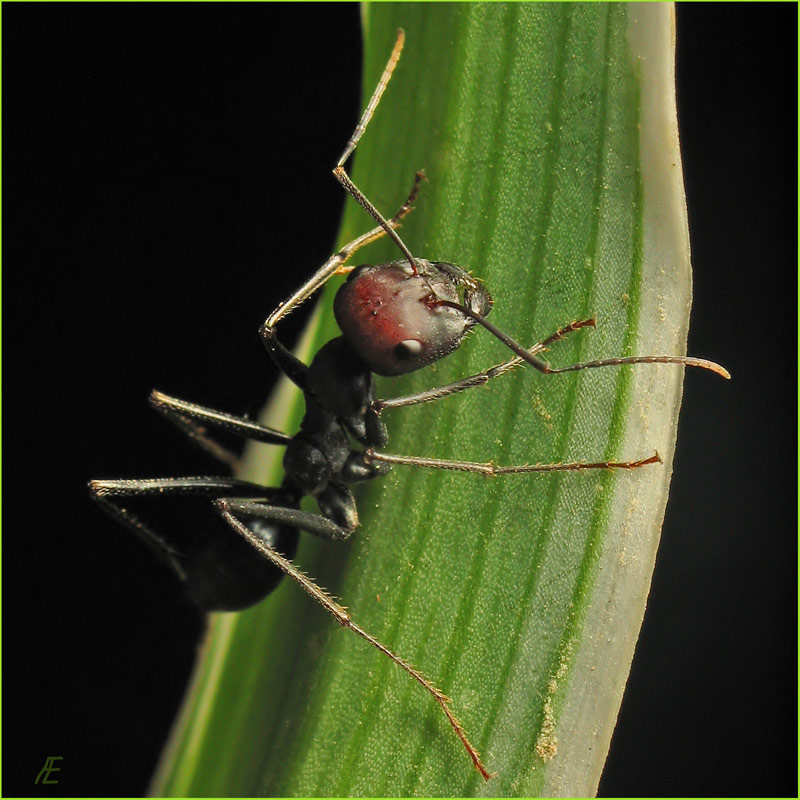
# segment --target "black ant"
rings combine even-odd
[[[303,391],[307,409],[298,433],[289,435],[245,419],[153,392],[149,402],[205,450],[230,465],[235,457],[206,433],[209,427],[247,439],[285,446],[285,477],[279,488],[266,487],[230,477],[201,477],[90,481],[91,495],[103,508],[135,531],[178,574],[196,605],[208,611],[236,611],[256,604],[274,589],[285,572],[342,624],[375,646],[427,689],[437,701],[484,779],[491,777],[448,705],[448,698],[422,674],[355,623],[343,607],[292,564],[300,529],[333,541],[347,540],[358,525],[356,504],[348,485],[382,476],[395,464],[495,475],[587,469],[634,469],[660,461],[658,454],[637,461],[505,466],[392,455],[382,452],[389,439],[380,415],[384,409],[427,403],[478,386],[524,362],[543,373],[554,374],[623,364],[667,363],[701,367],[730,378],[725,368],[704,359],[663,355],[604,359],[553,369],[536,355],[575,330],[596,325],[593,319],[575,321],[530,348],[524,348],[486,319],[493,301],[483,284],[458,265],[414,257],[395,230],[415,201],[423,174],[418,173],[409,198],[391,219],[386,220],[350,179],[343,167],[365,131],[400,57],[405,35],[400,31],[389,61],[361,119],[332,173],[342,185],[379,225],[348,244],[326,262],[318,272],[269,316],[260,331],[268,353],[281,371]],[[373,397],[373,374],[395,376],[415,371],[453,352],[477,323],[513,350],[515,357],[483,372],[449,384],[407,396],[384,400]],[[350,273],[334,299],[334,312],[343,335],[322,347],[307,367],[276,338],[276,324],[337,274]],[[234,537],[221,530],[193,531],[187,544],[173,534],[161,535],[121,503],[148,496],[202,498],[209,500]],[[400,261],[355,268],[344,266],[358,249],[386,234],[404,254]],[[316,498],[320,513],[300,510],[300,500],[308,494]]]

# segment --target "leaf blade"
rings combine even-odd
[[[634,561],[641,565],[655,554],[654,511],[632,533],[630,509],[646,484],[662,514],[669,469],[656,476],[599,474],[514,477],[490,485],[478,477],[398,469],[359,495],[362,526],[349,548],[304,541],[297,561],[346,600],[358,622],[441,684],[497,778],[484,787],[432,701],[384,658],[350,636],[342,635],[292,587],[283,586],[269,602],[229,623],[214,618],[209,651],[229,654],[234,667],[213,690],[217,700],[206,734],[182,761],[187,771],[165,767],[162,788],[178,794],[427,795],[591,793],[602,763],[587,764],[585,729],[607,746],[632,649],[617,659],[602,725],[588,726],[576,707],[598,690],[593,682],[576,692],[595,656],[586,656],[586,639],[611,623],[588,624],[606,600],[597,594],[611,557],[640,536]],[[470,265],[498,297],[493,319],[516,338],[532,342],[574,318],[601,315],[596,335],[573,334],[552,356],[561,364],[612,354],[650,351],[659,307],[645,281],[650,220],[639,150],[641,80],[630,44],[632,17],[625,6],[452,5],[434,6],[366,6],[368,94],[380,72],[398,26],[405,27],[408,45],[391,87],[357,155],[354,180],[380,208],[390,213],[404,195],[415,170],[425,165],[431,181],[402,232],[413,252]],[[543,378],[526,369],[496,380],[497,384],[428,406],[388,412],[393,452],[516,463],[651,455],[654,404],[667,410],[659,430],[672,437],[681,377],[640,377],[647,367]],[[394,395],[446,382],[506,357],[498,343],[476,333],[460,351],[429,370],[379,390]],[[351,207],[345,217],[343,241],[366,228],[361,210]],[[685,342],[685,319],[660,338],[676,352]],[[638,568],[637,616],[641,617],[649,572]],[[314,338],[317,343],[336,333],[329,319]],[[673,280],[676,295],[689,288],[686,274]],[[398,257],[381,244],[373,259]],[[664,14],[646,24],[664,31]]]

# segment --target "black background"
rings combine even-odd
[[[84,482],[90,477],[198,474],[210,468],[146,407],[151,387],[237,413],[256,413],[275,376],[255,331],[269,310],[330,254],[344,194],[328,174],[358,116],[360,47],[357,5],[167,4],[3,4],[4,324],[4,534],[3,791],[5,795],[136,795],[144,792],[182,693],[202,624],[174,581],[136,541],[89,504]],[[796,795],[796,29],[795,5],[681,5],[678,10],[679,109],[695,272],[690,352],[719,360],[735,375],[730,385],[688,374],[671,497],[648,612],[600,791],[607,795]],[[50,755],[62,755],[59,785],[35,786],[36,774]]]

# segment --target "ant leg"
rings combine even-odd
[[[657,452],[649,458],[633,461],[620,462],[606,461],[590,463],[586,462],[571,462],[548,464],[498,466],[491,462],[486,463],[437,459],[411,456],[404,456],[382,453],[369,449],[364,451],[363,458],[368,464],[376,461],[386,463],[475,473],[493,477],[504,475],[540,472],[569,471],[580,471],[592,469],[634,469],[657,463],[664,463]]]
[[[291,436],[253,421],[172,397],[153,389],[149,398],[150,405],[174,424],[197,446],[234,470],[239,466],[239,459],[235,454],[208,435],[206,426],[214,426],[241,437],[270,444],[285,445],[291,441]]]
[[[299,494],[289,487],[268,488],[236,479],[220,477],[190,477],[142,480],[100,480],[89,483],[92,495],[102,508],[134,531],[157,556],[171,567],[183,584],[189,598],[203,611],[238,611],[260,602],[280,581],[283,574],[238,536],[232,533],[216,515],[207,513],[209,502],[238,493],[263,503],[298,506]],[[140,506],[143,513],[161,515],[150,519],[168,521],[158,509],[176,505],[179,498],[192,503],[202,515],[194,517],[193,525],[166,528],[163,534],[138,515]],[[290,558],[296,550],[299,532],[291,526],[261,526],[260,533],[270,545]],[[132,514],[127,505],[138,502],[137,512]],[[173,498],[171,503],[163,503],[164,498]]]
[[[330,541],[346,541],[354,531],[338,525],[323,515],[290,507],[279,506],[257,501],[232,498],[228,495],[215,501],[217,508],[229,524],[228,515],[235,517],[235,515],[247,516],[294,527]],[[248,532],[245,536],[251,543],[259,536],[241,523]],[[241,533],[240,527],[233,525],[235,529]]]
[[[512,359],[494,366],[489,369],[452,383],[410,395],[394,398],[374,400],[371,407],[379,415],[385,408],[394,408],[415,405],[440,399],[473,387],[485,385],[491,379],[510,371],[517,366],[523,363],[523,359],[517,356]],[[534,355],[546,349],[551,344],[563,338],[570,333],[585,327],[596,327],[594,318],[586,320],[574,321],[559,329],[552,335],[531,347],[527,351],[530,355]]]
[[[289,522],[302,528],[304,524],[323,526],[320,522],[311,522],[310,517],[324,518],[317,515],[291,509],[279,509],[266,507],[260,504],[228,499],[220,499],[215,503],[224,520],[274,565],[294,581],[329,613],[333,616],[339,625],[350,630],[375,647],[424,687],[433,697],[442,709],[454,731],[464,746],[474,764],[485,780],[492,777],[481,761],[479,754],[469,740],[462,726],[449,707],[450,699],[419,671],[354,622],[346,610],[332,596],[296,567],[292,562],[270,547],[267,542],[243,523],[235,514],[254,515],[276,520],[275,512],[293,511],[293,522]]]
[[[559,368],[555,368],[533,355],[492,323],[473,310],[459,303],[447,300],[439,300],[435,305],[453,308],[468,316],[505,344],[523,360],[544,374],[557,374],[601,367],[648,363],[678,364],[706,369],[727,379],[731,377],[729,372],[717,363],[702,358],[664,355],[655,355],[611,358],[579,363]]]
[[[153,390],[149,398],[149,404],[171,420],[175,417],[182,417],[215,426],[228,431],[236,435],[269,444],[283,445],[287,444],[292,440],[291,436],[275,429],[260,424],[246,418],[233,415],[176,398],[168,395],[157,390]]]
[[[316,292],[335,274],[350,271],[345,265],[355,252],[364,246],[386,235],[386,231],[382,226],[378,226],[348,243],[328,260],[313,276],[285,301],[280,304],[265,321],[260,330],[266,348],[277,367],[302,389],[306,387],[307,366],[298,359],[277,339],[275,328],[280,320],[308,299]],[[387,224],[390,229],[397,227],[402,219],[413,210],[413,204],[419,192],[421,182],[425,177],[424,172],[417,171],[413,186],[405,202]]]
[[[274,491],[242,480],[225,477],[188,477],[180,478],[93,480],[89,482],[90,497],[107,513],[130,529],[162,560],[169,564],[182,580],[186,581],[186,574],[182,561],[183,554],[173,548],[164,536],[119,503],[127,498],[156,497],[186,495],[194,495],[214,499],[234,494],[256,497],[270,497]]]
[[[264,323],[264,327],[274,328],[280,320],[304,302],[326,283],[335,274],[346,271],[342,266],[351,258],[353,254],[366,245],[387,234],[381,225],[363,234],[345,245],[335,254],[304,284],[289,298],[278,306]],[[418,171],[415,175],[414,183],[408,197],[388,223],[391,228],[398,227],[401,220],[413,210],[413,205],[419,193],[421,181],[427,178],[423,171]]]

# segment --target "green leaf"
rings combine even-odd
[[[468,392],[430,404],[385,412],[391,435],[390,452],[506,464],[644,458],[658,451],[666,463],[632,471],[592,471],[497,478],[402,467],[358,490],[361,527],[344,546],[304,536],[296,562],[345,603],[356,621],[440,685],[495,778],[485,785],[433,699],[385,656],[336,624],[288,580],[265,602],[244,614],[214,615],[187,700],[156,779],[155,792],[174,795],[587,795],[596,791],[644,610],[666,500],[682,380],[681,367],[640,365],[545,377],[527,366]],[[664,4],[451,4],[365,5],[365,98],[377,82],[400,26],[406,30],[406,46],[398,68],[355,159],[354,181],[387,216],[405,199],[416,169],[425,168],[429,181],[401,233],[415,255],[465,265],[486,283],[495,298],[492,321],[521,343],[532,344],[573,320],[597,315],[597,329],[573,333],[546,354],[554,365],[617,355],[684,352],[690,299],[688,244],[673,100],[671,7]],[[456,353],[413,376],[379,382],[379,396],[394,396],[452,381],[511,357],[501,342],[478,329]],[[270,422],[294,431],[303,408],[284,385],[271,404]],[[335,334],[330,287],[304,346],[306,355]],[[275,483],[281,453],[259,446],[251,454],[251,476]],[[350,201],[340,244],[372,227],[368,217]],[[390,243],[380,242],[358,256],[373,263],[400,258]]]

